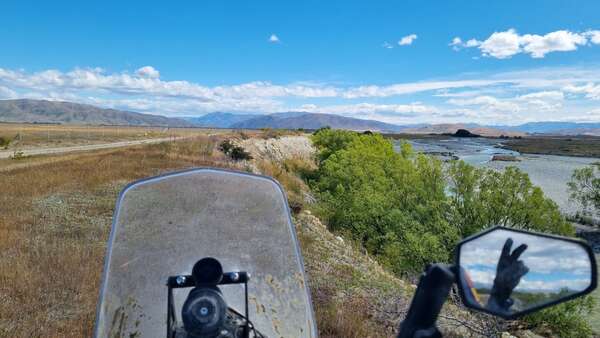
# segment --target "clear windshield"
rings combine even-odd
[[[169,276],[191,273],[194,263],[204,257],[214,257],[220,261],[225,271],[247,271],[252,275],[248,285],[249,295],[249,318],[260,332],[268,337],[316,337],[316,332],[300,254],[285,197],[279,185],[268,178],[233,172],[209,169],[199,169],[153,178],[134,183],[123,191],[118,201],[112,229],[96,326],[96,337],[161,337],[166,335],[167,288],[165,284]],[[242,285],[226,285],[221,287],[228,305],[239,312],[244,312],[244,294]],[[189,291],[175,292],[174,301],[179,310]]]

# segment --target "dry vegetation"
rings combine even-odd
[[[78,145],[108,143],[122,141],[128,141],[157,138],[184,137],[202,135],[209,133],[215,133],[215,130],[195,128],[173,128],[151,127],[129,127],[107,126],[65,125],[37,124],[0,123],[0,150],[6,149],[8,150],[34,148],[37,147],[58,147]]]
[[[529,136],[524,138],[506,140],[503,144],[506,148],[523,153],[538,154],[568,156],[591,157],[600,158],[600,137],[592,136]]]
[[[121,188],[132,180],[182,168],[202,166],[244,168],[214,150],[216,143],[225,136],[199,137],[183,142],[162,143],[153,145],[59,157],[49,161],[45,158],[29,158],[19,162],[19,166],[5,169],[0,176],[0,253],[0,337],[77,337],[90,336],[94,321],[96,304],[105,247],[116,197]]]

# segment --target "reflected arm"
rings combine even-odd
[[[529,269],[519,257],[529,247],[525,244],[522,244],[511,253],[511,248],[513,244],[513,240],[509,237],[504,244],[498,263],[496,274],[491,292],[490,297],[486,306],[490,311],[499,312],[504,312],[508,313],[514,302],[510,297],[513,291],[520,282],[522,277],[529,272]]]

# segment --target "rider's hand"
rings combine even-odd
[[[514,289],[519,283],[522,277],[529,272],[529,268],[518,258],[527,248],[527,244],[522,244],[511,253],[511,248],[513,244],[513,240],[509,237],[504,244],[500,258],[498,262],[496,275],[488,304],[488,306],[498,310],[508,311],[512,303],[510,297]]]

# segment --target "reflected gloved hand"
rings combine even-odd
[[[498,263],[496,274],[490,296],[487,306],[490,311],[497,311],[508,312],[513,303],[510,297],[514,289],[519,283],[522,277],[529,272],[529,268],[519,259],[520,255],[527,249],[527,244],[522,244],[511,253],[511,248],[513,244],[513,240],[509,237],[504,244]]]

